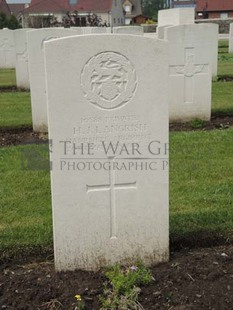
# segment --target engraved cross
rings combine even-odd
[[[1,44],[0,45],[0,51],[3,51],[4,56],[4,60],[7,65],[7,53],[12,50],[13,46],[13,45],[10,44],[8,38],[4,38]]]
[[[17,59],[20,61],[28,62],[27,47],[27,43],[25,43],[25,47],[23,51],[21,53],[17,53]]]
[[[194,48],[185,48],[185,65],[183,66],[170,65],[170,76],[184,75],[184,103],[193,103],[194,101],[194,76],[197,74],[206,73],[208,69],[208,64],[198,64],[200,65],[195,64],[195,53]]]
[[[112,169],[113,165],[110,165],[109,174],[109,183],[105,184],[97,185],[87,185],[87,193],[97,191],[109,191],[110,201],[110,235],[111,239],[116,239],[117,237],[117,233],[116,214],[116,203],[115,190],[123,190],[136,189],[137,187],[136,180],[135,182],[123,183],[116,183],[115,178],[115,171]],[[115,160],[114,158],[110,158],[110,164],[114,162]]]

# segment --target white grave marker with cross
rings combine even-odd
[[[4,30],[0,30],[0,68],[15,68],[16,59],[15,58],[15,50],[14,35],[14,31],[12,30],[6,29],[2,29]]]
[[[45,43],[46,76],[48,93],[49,136],[53,143],[53,150],[51,154],[53,169],[51,173],[52,181],[55,264],[57,270],[73,270],[77,268],[92,270],[116,263],[128,264],[140,259],[148,265],[168,260],[168,188],[167,153],[163,151],[168,139],[168,63],[166,42],[135,36],[99,34],[59,39]]]
[[[177,76],[182,75],[184,78],[184,88],[183,86],[184,92],[184,103],[190,104],[194,103],[194,99],[195,77],[198,74],[208,74],[208,64],[195,64],[195,49],[193,48],[185,48],[185,65],[183,66],[170,66],[170,76]]]
[[[233,53],[233,23],[230,24],[229,35],[229,53]]]
[[[217,33],[215,25],[201,25],[192,24],[188,25],[171,26],[164,28],[164,40],[168,41],[169,45],[169,115],[170,121],[187,121],[198,118],[209,121],[211,113],[211,95],[212,75],[213,63],[211,47],[213,47],[213,43],[214,39],[209,37],[210,34]]]
[[[21,29],[18,29],[14,31],[15,42],[16,56],[16,77],[17,87],[20,88],[26,89],[30,89],[29,75],[28,68],[28,59],[27,38],[27,31],[28,31],[32,30],[29,28],[25,28]]]

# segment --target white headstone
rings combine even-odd
[[[15,44],[16,56],[16,77],[17,87],[20,88],[29,89],[30,87],[29,79],[28,66],[28,60],[27,41],[27,37],[26,32],[32,30],[29,28],[25,28],[21,29],[18,29],[14,31]]]
[[[1,30],[0,31],[0,68],[15,68],[16,61],[15,50],[14,35],[14,31],[6,28],[5,28]]]
[[[117,27],[113,27],[113,33],[116,34],[126,34],[139,35],[143,35],[144,33],[143,27],[139,26],[121,26]]]
[[[48,94],[49,136],[54,146],[51,155],[52,167],[52,190],[55,260],[56,270],[73,270],[77,268],[93,270],[116,263],[132,263],[140,258],[146,265],[168,260],[168,180],[166,144],[168,140],[168,119],[167,86],[168,82],[167,49],[166,42],[136,36],[114,35],[87,35],[45,42],[46,75]]]
[[[185,38],[186,42],[185,44],[189,44],[189,42],[193,42],[190,44],[198,45],[199,47],[200,43],[203,47],[203,53],[204,53],[208,54],[210,59],[212,76],[214,77],[217,76],[218,72],[218,25],[216,24],[206,23],[204,24],[199,24],[189,25],[185,28],[180,28],[181,30],[180,37],[181,39],[184,35],[184,29],[186,29],[187,34],[186,39]],[[162,27],[158,27],[158,32],[157,32],[159,40],[160,39],[164,39],[166,29],[173,26],[160,26]],[[200,36],[198,36],[198,31],[201,31]],[[193,35],[191,32],[194,31]],[[189,34],[190,38],[187,37]]]
[[[82,27],[84,34],[93,34],[97,33],[95,34],[111,33],[111,27]]]
[[[194,24],[195,18],[195,9],[193,8],[174,8],[170,9],[160,10],[158,13],[158,27],[168,25],[173,25]]]
[[[157,38],[157,33],[155,32],[153,33],[144,33],[144,37],[151,38]]]
[[[83,27],[75,26],[72,27],[68,28],[69,29],[76,30],[76,34],[79,35],[85,34],[84,33]]]
[[[195,118],[199,118],[205,120],[209,120],[211,115],[211,84],[212,80],[211,63],[212,58],[211,54],[213,45],[207,29],[210,28],[210,33],[213,33],[212,28],[216,29],[215,25],[209,24],[201,24],[195,25],[183,25],[171,27],[166,27],[164,35],[164,39],[168,41],[169,45],[169,63],[170,67],[169,78],[169,115],[171,121],[187,121]]]
[[[32,113],[33,127],[34,132],[48,132],[47,104],[45,82],[44,57],[44,42],[50,40],[62,37],[68,36],[77,35],[76,31],[70,29],[58,28],[44,28],[37,30],[32,30],[27,32],[28,49],[29,73],[31,96]]]
[[[229,53],[233,53],[233,23],[230,24],[229,37]]]
[[[190,40],[187,37],[186,40],[190,41],[195,42],[190,44],[195,44],[197,45],[202,44],[203,46],[203,53],[205,53],[210,56],[211,68],[212,75],[213,77],[217,76],[218,64],[218,24],[206,23],[204,24],[198,24],[188,25],[185,29],[189,32],[190,36]],[[164,26],[158,27],[157,31],[157,35],[159,39],[164,39],[166,28],[171,27],[171,25],[169,26]],[[180,33],[181,37],[180,40],[182,40],[184,34],[183,31],[184,28],[179,28],[181,29]],[[193,28],[194,33],[195,34],[191,35],[191,32]],[[177,35],[178,37],[178,32]]]
[[[157,31],[156,34],[157,32],[157,37],[160,39],[164,39],[164,34],[165,30],[167,27],[171,27],[173,25],[165,25],[163,26],[157,27]]]

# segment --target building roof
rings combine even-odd
[[[112,1],[114,0],[78,0],[76,4],[71,5],[69,0],[32,0],[30,6],[23,11],[26,13],[57,13],[70,11],[87,12],[107,12],[111,11],[112,7]]]
[[[18,4],[8,4],[9,8],[10,8],[11,14],[13,14],[16,18],[25,8],[25,4],[20,3]]]
[[[204,11],[202,10],[211,11],[233,11],[233,1],[231,0],[197,0],[196,3],[196,11]]]
[[[8,15],[8,18],[11,14],[11,12],[7,3],[6,4],[6,0],[0,0],[0,12],[2,12],[6,14],[7,17]]]

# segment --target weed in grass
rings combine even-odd
[[[196,129],[197,128],[203,128],[205,123],[203,120],[197,118],[195,119],[194,119],[191,121],[190,122],[191,127]]]
[[[106,276],[109,282],[104,284],[104,293],[100,300],[102,304],[101,310],[108,309],[114,310],[119,309],[125,310],[129,309],[136,310],[143,309],[138,301],[138,298],[140,291],[139,285],[146,285],[150,284],[153,278],[150,270],[145,267],[140,263],[138,263],[137,266],[132,266],[127,268],[116,265],[106,272]]]
[[[229,125],[221,124],[220,123],[220,128],[221,130],[225,130],[229,128],[230,126]]]

